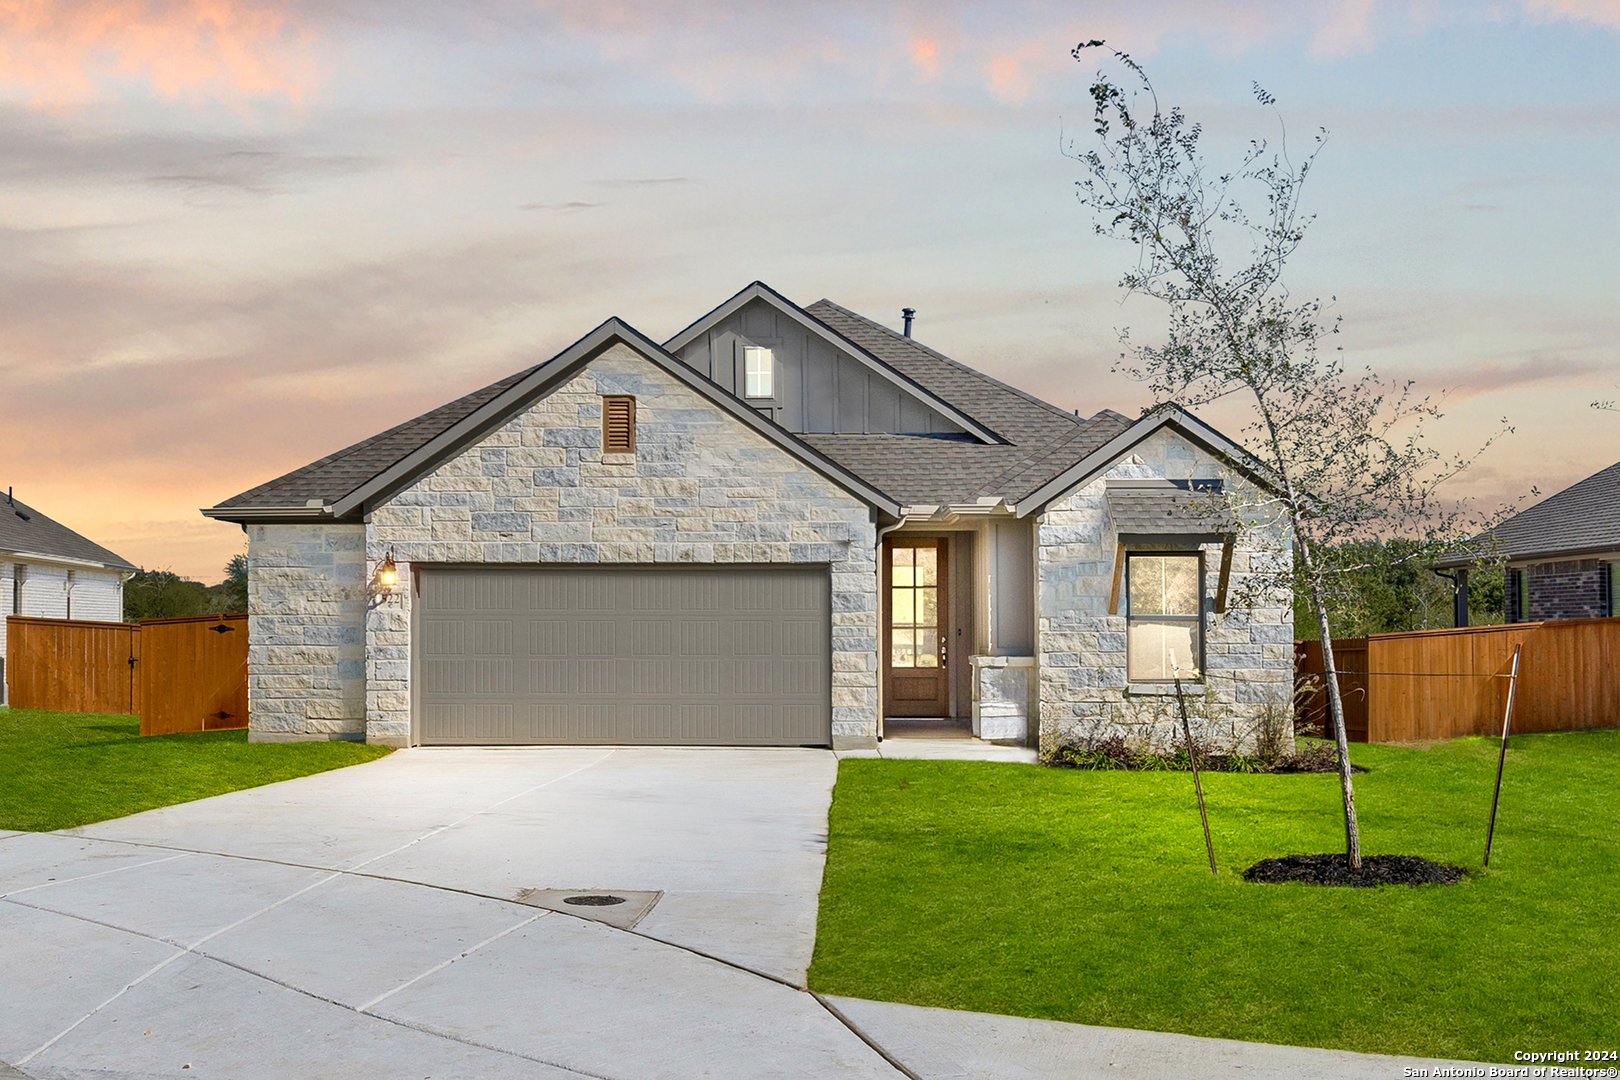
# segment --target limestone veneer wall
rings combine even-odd
[[[363,738],[365,729],[365,528],[361,524],[249,525],[249,741],[275,741],[297,739]]]
[[[875,743],[877,724],[877,627],[875,529],[868,507],[625,345],[616,345],[529,409],[372,511],[366,530],[367,555],[373,564],[391,550],[407,583],[411,563],[829,563],[832,579],[833,736],[837,746]],[[400,745],[410,740],[410,589],[371,613],[366,630],[366,731],[368,740]],[[636,398],[636,453],[605,455],[601,448],[601,398],[605,394],[633,394]]]
[[[1212,457],[1171,430],[1161,429],[1105,474],[1049,504],[1038,518],[1036,546],[1039,734],[1041,750],[1118,734],[1137,742],[1161,747],[1179,737],[1174,699],[1159,686],[1129,687],[1126,672],[1126,616],[1107,614],[1118,534],[1107,514],[1105,479],[1225,479],[1242,513],[1243,487]],[[1225,615],[1205,613],[1205,682],[1191,689],[1190,710],[1196,730],[1226,746],[1250,747],[1261,715],[1269,709],[1288,725],[1293,676],[1292,607],[1287,593],[1274,591],[1249,608],[1229,602]],[[1235,600],[1251,590],[1250,569],[1292,558],[1286,532],[1273,524],[1244,530],[1234,550],[1228,594]],[[1217,589],[1221,547],[1205,545],[1205,597],[1213,597]]]

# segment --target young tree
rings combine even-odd
[[[1300,210],[1301,190],[1325,142],[1322,131],[1298,163],[1290,156],[1285,132],[1275,148],[1264,140],[1251,141],[1231,171],[1210,171],[1200,149],[1202,129],[1178,108],[1162,110],[1143,66],[1124,53],[1109,50],[1128,73],[1129,90],[1099,71],[1091,88],[1098,146],[1075,156],[1085,171],[1078,193],[1095,215],[1095,233],[1135,245],[1137,264],[1120,279],[1123,289],[1164,302],[1170,323],[1163,345],[1131,345],[1119,368],[1149,385],[1156,401],[1191,407],[1240,396],[1251,412],[1241,437],[1267,474],[1268,485],[1253,513],[1269,514],[1292,532],[1296,557],[1255,575],[1258,589],[1287,587],[1308,598],[1322,643],[1326,686],[1337,754],[1349,863],[1360,867],[1360,839],[1344,718],[1328,616],[1330,595],[1358,545],[1398,536],[1421,538],[1412,554],[1430,554],[1462,524],[1456,510],[1436,501],[1436,487],[1478,456],[1445,457],[1425,444],[1424,425],[1440,416],[1438,402],[1415,394],[1411,383],[1388,383],[1369,371],[1347,374],[1340,350],[1321,350],[1324,337],[1338,332],[1319,298],[1295,300],[1283,276],[1312,219]],[[1074,48],[1076,60],[1104,42],[1092,41]],[[1275,100],[1256,84],[1255,97],[1264,106]]]

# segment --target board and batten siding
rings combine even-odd
[[[832,601],[832,735],[836,746],[875,745],[877,722],[876,530],[868,506],[622,343],[592,360],[580,372],[468,449],[372,509],[366,529],[366,556],[373,565],[391,551],[406,583],[413,563],[464,565],[707,563],[819,564],[829,566]],[[404,588],[399,600],[371,611],[366,632],[367,740],[402,745],[412,739],[412,591]],[[625,394],[636,396],[636,448],[633,454],[602,453],[602,396]]]
[[[680,350],[677,358],[741,399],[744,395],[742,347],[750,345],[772,348],[775,360],[774,398],[748,399],[748,403],[794,433],[860,433],[960,434],[961,426],[787,315],[757,298]]]

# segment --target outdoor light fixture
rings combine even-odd
[[[397,566],[395,562],[393,549],[390,548],[382,561],[377,567],[367,587],[368,610],[372,610],[397,598],[395,591],[399,578]]]

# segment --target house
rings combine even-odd
[[[1507,622],[1594,618],[1620,616],[1620,463],[1616,463],[1504,520],[1491,531],[1499,556],[1505,558],[1505,605]],[[1440,562],[1442,566],[1456,567],[1463,582],[1473,560],[1464,554]],[[1459,608],[1458,625],[1467,625],[1466,607]],[[1466,597],[1466,587],[1457,590]]]
[[[1165,733],[1178,672],[1211,730],[1237,740],[1260,714],[1285,715],[1293,678],[1290,597],[1275,592],[1227,610],[1227,597],[1247,596],[1253,560],[1288,560],[1288,537],[1274,527],[1238,527],[1231,509],[1255,483],[1244,451],[1188,413],[1171,407],[1134,421],[1106,409],[1084,419],[984,375],[917,342],[884,326],[826,300],[802,308],[756,282],[660,345],[614,317],[547,361],[202,511],[242,525],[250,538],[250,736],[257,740],[359,738],[391,744],[600,743],[869,746],[913,717],[960,718],[981,738],[1056,743],[1114,724],[1145,737]]]
[[[8,615],[114,622],[123,620],[123,584],[137,567],[15,498],[10,487],[0,500],[0,602]],[[10,699],[4,676],[7,631],[0,618],[0,703]]]

